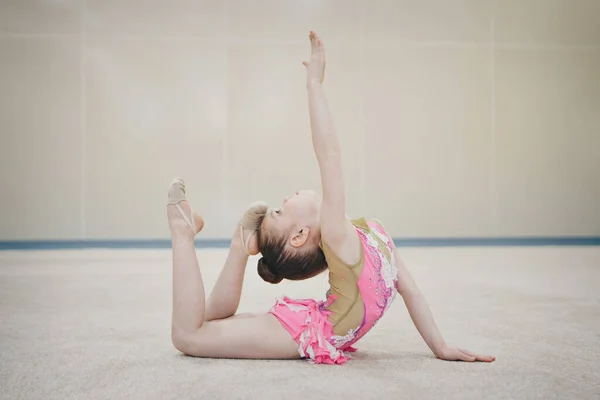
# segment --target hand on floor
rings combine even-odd
[[[496,357],[489,355],[484,355],[475,353],[462,349],[455,348],[447,346],[440,351],[436,355],[437,358],[444,360],[450,361],[479,362],[491,362],[495,361]]]

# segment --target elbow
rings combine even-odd
[[[409,297],[419,296],[420,292],[417,286],[413,283],[409,283],[398,281],[396,285],[396,287],[398,294],[404,298]]]

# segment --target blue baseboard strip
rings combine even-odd
[[[89,249],[166,249],[171,248],[171,241],[168,239],[145,239],[136,240],[124,239],[122,240],[64,240],[50,241],[46,240],[18,241],[0,241],[0,250],[66,250]],[[197,248],[228,248],[230,244],[230,239],[200,239],[195,242]]]
[[[600,236],[595,237],[541,237],[487,238],[395,238],[394,241],[397,247],[489,247],[528,246],[600,246]],[[44,240],[0,241],[0,250],[56,250],[101,249],[166,249],[171,247],[171,241],[167,239],[160,239],[136,240],[125,239],[121,240],[60,240],[54,241]],[[195,246],[200,249],[215,248],[228,248],[230,244],[230,239],[198,239]]]

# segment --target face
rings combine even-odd
[[[314,190],[302,190],[284,198],[280,207],[274,208],[269,211],[263,222],[263,229],[275,235],[289,234],[292,245],[301,245],[307,240],[310,229],[317,229],[321,202],[319,195]]]

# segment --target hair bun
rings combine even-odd
[[[281,277],[276,276],[270,269],[267,264],[264,260],[264,257],[261,257],[258,262],[257,267],[258,273],[263,280],[270,283],[275,284],[279,283],[284,279]]]

